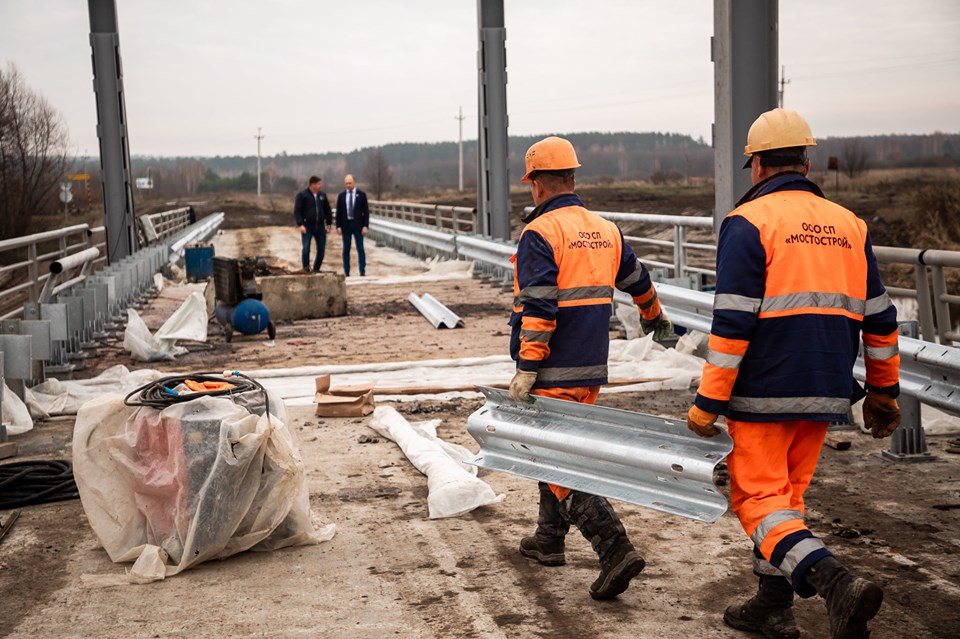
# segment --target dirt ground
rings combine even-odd
[[[315,520],[338,525],[332,541],[268,553],[243,553],[146,586],[85,587],[82,575],[123,574],[124,566],[111,563],[88,525],[79,501],[26,508],[0,546],[0,636],[104,638],[228,637],[421,638],[599,639],[603,637],[731,638],[748,636],[722,625],[723,608],[756,588],[750,569],[750,544],[730,513],[708,525],[617,502],[616,506],[632,539],[647,560],[647,568],[616,601],[595,603],[587,593],[598,566],[589,544],[573,530],[568,538],[566,567],[544,568],[517,553],[518,539],[534,530],[537,493],[534,481],[482,470],[480,476],[507,499],[453,519],[428,519],[426,480],[391,441],[359,444],[361,435],[374,435],[366,418],[316,418],[309,407],[292,407],[288,414],[301,443]],[[960,455],[946,453],[952,435],[928,437],[935,462],[897,465],[878,456],[886,444],[849,430],[850,450],[824,449],[816,478],[808,493],[807,523],[847,565],[885,587],[885,603],[873,625],[873,639],[945,639],[960,636]],[[186,344],[191,353],[156,368],[173,371],[380,362],[501,354],[507,351],[510,295],[473,279],[400,285],[383,283],[384,277],[422,273],[425,267],[369,242],[367,279],[349,278],[347,317],[282,324],[272,346],[264,336],[240,338],[227,345],[213,326],[207,344]],[[478,398],[394,404],[409,421],[441,418],[440,437],[476,450],[465,419],[482,404]],[[69,458],[72,419],[53,419],[20,436],[21,457]],[[693,397],[692,391],[600,395],[601,404],[681,418]],[[221,247],[271,248],[296,262],[300,243],[293,229],[225,230]],[[431,293],[464,318],[464,329],[434,330],[405,300],[410,291]],[[821,601],[799,600],[795,611],[806,638],[830,636]],[[170,288],[142,311],[148,326],[155,330],[195,284]],[[116,343],[101,348],[99,360],[84,376],[118,363],[137,367]],[[324,270],[338,268],[339,244],[335,238],[328,247]]]

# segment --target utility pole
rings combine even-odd
[[[459,121],[459,178],[458,183],[460,192],[464,191],[463,178],[463,121],[466,117],[462,115],[462,105],[459,108],[459,116],[455,118]]]
[[[261,133],[261,127],[258,127],[258,134],[254,136],[257,140],[257,196],[259,197],[261,194],[261,140],[265,137]]]
[[[784,92],[785,84],[789,84],[791,82],[785,78],[785,66],[782,66],[781,77],[779,85],[778,100],[778,106],[782,109],[784,106]]]

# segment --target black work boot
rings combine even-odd
[[[569,529],[569,522],[564,515],[564,505],[560,503],[547,484],[539,483],[540,495],[538,523],[534,536],[525,537],[521,540],[519,550],[522,555],[536,560],[540,563],[547,566],[561,566],[565,564],[564,545],[564,538]]]
[[[826,601],[826,605],[830,620],[831,639],[868,639],[870,634],[866,623],[877,614],[882,603],[883,592],[880,587],[867,580],[853,575],[831,555],[820,560],[807,570],[804,578]]]
[[[798,639],[801,635],[796,624],[792,608],[794,591],[789,582],[782,576],[761,575],[759,579],[759,588],[757,594],[744,603],[731,605],[724,611],[723,620],[728,626],[739,630],[762,633],[767,639]]]
[[[596,600],[605,600],[614,598],[626,590],[631,579],[643,570],[645,563],[628,539],[624,528],[609,502],[605,498],[578,492],[571,494],[569,512],[570,518],[597,553],[600,561],[600,574],[590,587],[590,596]]]

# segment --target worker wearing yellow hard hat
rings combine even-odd
[[[805,119],[792,110],[774,109],[759,116],[749,130],[745,149],[753,185],[723,222],[718,235],[716,291],[708,352],[695,402],[688,412],[688,427],[703,437],[715,435],[718,415],[723,415],[735,446],[729,457],[731,508],[754,543],[753,565],[760,589],[752,599],[726,608],[723,621],[734,628],[761,633],[769,639],[797,639],[800,635],[792,611],[794,592],[805,598],[819,593],[826,601],[833,639],[868,638],[867,622],[877,614],[884,594],[877,584],[851,574],[804,524],[804,493],[811,482],[829,423],[847,422],[851,404],[864,398],[864,421],[875,437],[888,437],[899,424],[899,366],[897,313],[881,281],[866,224],[851,212],[825,198],[818,186],[807,178],[811,164],[805,152],[817,143]],[[862,336],[866,374],[866,390],[855,382],[852,374]]]

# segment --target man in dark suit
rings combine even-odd
[[[357,248],[359,271],[361,277],[365,276],[365,255],[363,243],[363,237],[368,233],[369,213],[367,197],[365,193],[356,188],[354,177],[348,174],[344,179],[345,190],[338,195],[336,211],[336,219],[337,233],[342,236],[343,244],[343,263],[345,276],[350,276],[350,258],[351,238],[355,238]]]
[[[317,252],[313,267],[313,272],[319,272],[325,254],[326,234],[331,230],[332,220],[332,212],[327,196],[322,190],[322,178],[315,176],[310,176],[308,188],[297,194],[295,201],[295,220],[301,234],[302,242],[302,265],[304,273],[310,271],[310,248],[312,239],[316,238]]]

